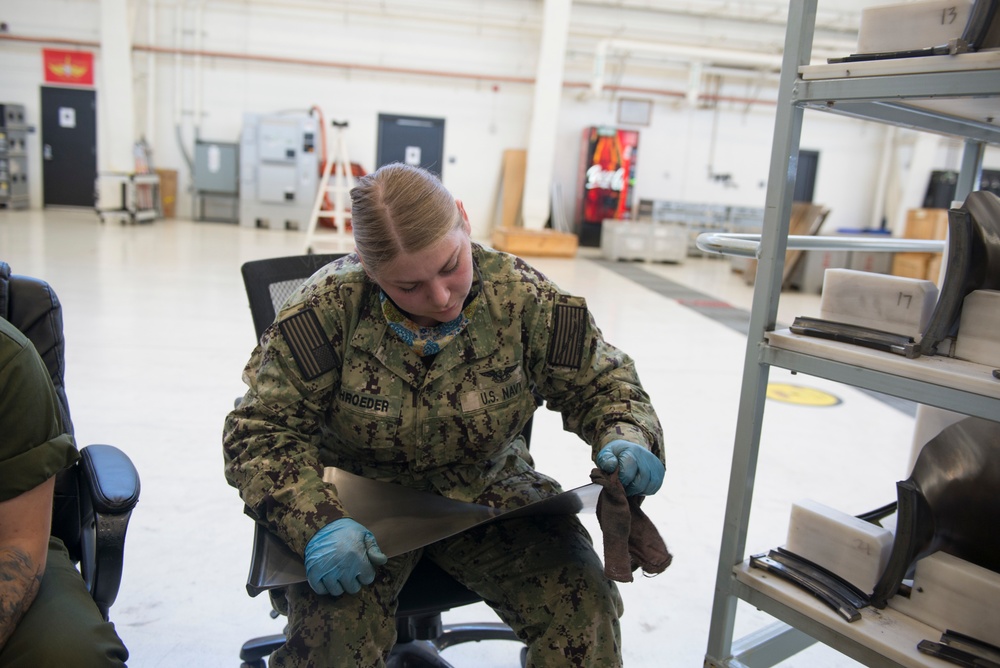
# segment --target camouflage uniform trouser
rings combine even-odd
[[[624,609],[616,585],[604,576],[603,567],[587,533],[574,515],[507,520],[471,530],[423,549],[427,557],[479,595],[528,645],[528,666],[535,668],[565,668],[572,665],[611,668],[621,665],[619,618]],[[418,551],[395,557],[379,569],[375,582],[356,595],[317,596],[305,582],[288,588],[275,601],[279,610],[289,615],[287,643],[270,657],[270,668],[382,667],[397,637],[394,616],[398,593],[422,553]]]

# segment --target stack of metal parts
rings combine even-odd
[[[939,658],[951,663],[969,668],[1000,668],[1000,648],[967,636],[948,630],[942,634],[940,642],[929,640],[924,640],[919,643],[918,650],[925,654]]]
[[[847,622],[855,622],[861,618],[860,610],[870,604],[869,596],[839,576],[783,548],[778,547],[767,554],[753,555],[750,560],[751,567],[765,570],[793,583],[811,594],[826,604]]]

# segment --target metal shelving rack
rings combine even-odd
[[[0,103],[0,208],[21,209],[29,208],[30,202],[28,179],[27,135],[34,129],[25,122],[25,110],[22,104]]]
[[[774,332],[789,225],[796,169],[790,157],[797,155],[804,110],[815,109],[962,138],[966,141],[956,198],[963,201],[978,180],[985,143],[1000,144],[998,121],[945,112],[938,101],[989,100],[993,109],[1000,108],[1000,61],[984,52],[945,57],[952,66],[968,62],[975,68],[941,72],[919,71],[919,63],[904,63],[896,74],[883,63],[878,76],[865,76],[866,63],[853,63],[838,74],[828,66],[809,66],[818,0],[790,0],[763,229],[746,353],[725,520],[705,664],[706,668],[753,668],[776,665],[818,640],[869,666],[943,666],[940,660],[918,654],[915,642],[941,633],[893,611],[865,609],[861,620],[847,625],[810,596],[747,567],[746,543],[769,371],[774,366],[992,420],[1000,413],[1000,384],[987,380],[990,370],[975,364],[938,358],[909,360],[879,351],[859,358],[852,346],[816,340],[805,342],[786,330]],[[776,618],[778,622],[747,637],[733,640],[738,600],[745,601]]]

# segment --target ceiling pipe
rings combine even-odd
[[[154,101],[156,86],[156,56],[152,53],[147,53],[146,62],[146,106],[145,111],[146,128],[145,137],[147,141],[151,142],[155,131],[155,106]],[[156,0],[147,0],[147,38],[150,43],[156,39]]]
[[[182,97],[182,78],[183,64],[181,50],[182,46],[183,24],[184,16],[182,3],[178,2],[174,5],[174,15],[173,38],[174,47],[173,51],[174,61],[174,123],[175,127],[181,127],[183,106]],[[154,51],[147,51],[147,53],[158,53]],[[167,53],[165,50],[159,53]],[[137,45],[133,45],[134,50]]]
[[[278,64],[366,71],[390,74],[398,74],[530,85],[536,84],[534,77],[519,77],[486,73],[446,71],[371,65],[323,60],[208,50],[197,50],[179,47],[163,47],[133,44],[133,52],[173,55],[178,63],[181,57],[197,55],[220,59]],[[0,41],[4,40],[44,44],[58,44],[64,46],[99,50],[100,46],[98,42],[60,38],[30,37],[0,34]],[[602,90],[614,92],[643,94],[684,100],[689,94],[689,90],[680,90],[614,85],[602,85]],[[760,104],[773,106],[777,101],[733,96],[700,94],[699,99],[703,100],[744,104]],[[592,83],[584,82],[564,81],[563,87],[571,89],[592,89]]]
[[[633,53],[642,52],[662,55],[668,60],[675,60],[679,62],[688,62],[694,60],[715,64],[745,66],[776,71],[780,70],[782,59],[781,53],[771,54],[757,52],[728,50],[690,45],[657,43],[618,39],[600,40],[606,44],[606,49]]]
[[[23,36],[6,33],[0,33],[0,40],[15,41],[19,42],[45,44],[71,47],[100,49],[100,41],[53,37],[33,36]]]
[[[171,50],[157,51],[147,51],[147,53],[158,53],[173,54],[174,61],[174,132],[179,152],[187,167],[189,174],[193,174],[194,168],[193,158],[187,146],[184,136],[183,109],[184,105],[184,66],[182,54],[182,49],[185,15],[184,5],[180,2],[176,2],[174,6],[174,30],[173,37],[175,48]],[[136,50],[135,45],[132,50]]]
[[[363,0],[352,2],[322,0],[213,0],[213,6],[241,11],[252,10],[276,11],[285,16],[291,11],[323,16],[347,14],[367,17],[376,21],[393,20],[453,25],[459,27],[470,26],[476,29],[541,32],[541,10],[531,8],[524,11],[490,11],[482,4],[454,2],[421,3],[418,10],[410,0],[368,2]],[[787,20],[787,0],[779,0],[731,3],[713,7],[705,2],[670,2],[643,0],[574,0],[574,7],[621,11],[644,15],[639,21],[640,26],[646,25],[645,16],[671,23],[676,19],[722,22],[743,28],[748,24],[773,28],[776,33],[774,45],[778,48],[782,44]],[[859,11],[817,9],[815,48],[822,42],[832,40],[838,43],[837,56],[849,53],[855,48]],[[600,39],[608,35],[607,22],[575,12],[571,19],[570,32],[571,38]],[[456,5],[478,8],[463,12],[454,11]],[[658,32],[643,39],[659,39],[662,35]]]
[[[700,61],[692,61],[690,64],[687,101],[689,105],[694,106],[698,104],[698,100],[701,90],[701,84],[703,69],[703,63]]]
[[[204,41],[204,16],[205,0],[198,0],[195,5],[194,12],[194,41],[196,54],[193,61],[193,90],[194,106],[193,112],[194,118],[194,137],[197,142],[201,137],[201,127],[203,112],[203,67],[202,58],[200,54],[203,49]]]
[[[605,39],[599,41],[595,49],[594,64],[594,74],[590,89],[591,96],[599,96],[605,88],[604,79],[608,55],[612,52],[623,52],[629,54],[643,53],[656,55],[665,60],[684,64],[690,68],[687,99],[695,104],[700,96],[701,74],[703,66],[709,65],[752,68],[755,76],[781,71],[781,54],[775,55],[743,51],[730,51],[678,44],[668,44],[617,39]]]

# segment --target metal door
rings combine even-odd
[[[814,150],[800,150],[798,156],[798,164],[795,183],[793,193],[793,200],[799,202],[813,202],[815,186],[818,170],[819,152]]]
[[[94,90],[41,86],[41,134],[43,165],[43,205],[94,207],[95,203],[95,183],[97,175],[96,138],[96,99]]]
[[[377,167],[394,162],[401,162],[421,167],[441,176],[443,167],[444,119],[412,117],[384,114],[379,114],[377,153]]]

